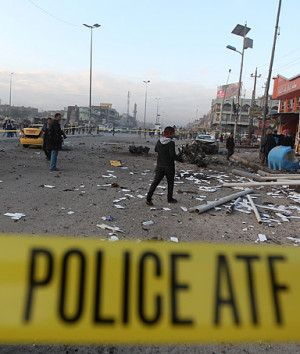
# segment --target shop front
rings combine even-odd
[[[299,138],[300,110],[300,73],[298,75],[292,78],[288,79],[280,75],[275,78],[274,77],[273,99],[276,99],[280,101],[278,113],[277,118],[278,134],[293,135]],[[299,144],[299,140],[296,139],[296,151],[298,151]]]

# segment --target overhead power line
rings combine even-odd
[[[78,27],[80,26],[66,21],[53,15],[36,4],[31,0],[28,0],[30,3],[39,9],[44,12],[51,17],[59,21],[69,25]]]

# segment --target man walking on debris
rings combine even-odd
[[[230,133],[230,134],[226,141],[227,156],[227,160],[229,160],[230,156],[232,156],[234,152],[235,144],[233,136],[233,133]]]
[[[175,149],[175,144],[173,140],[175,134],[175,130],[172,126],[167,126],[164,130],[163,136],[156,142],[155,150],[158,154],[157,159],[157,163],[156,172],[154,180],[151,185],[147,195],[146,204],[152,207],[152,197],[156,188],[159,184],[165,175],[167,180],[168,186],[168,192],[167,197],[169,203],[175,203],[178,201],[173,198],[174,181],[175,173],[175,160],[182,162],[181,157],[176,154]]]
[[[48,148],[51,152],[50,172],[51,171],[58,171],[60,170],[56,167],[58,152],[61,149],[62,143],[63,138],[67,138],[65,134],[62,130],[59,123],[61,119],[61,114],[56,112],[55,117],[50,126],[49,133],[49,139]]]

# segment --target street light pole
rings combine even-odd
[[[145,97],[145,101],[144,116],[144,135],[146,138],[146,116],[147,100],[147,86],[149,82],[150,84],[150,80],[146,80],[148,81],[142,81],[146,84]]]
[[[158,118],[159,116],[158,112],[159,106],[159,100],[162,98],[155,98],[157,101],[157,105],[156,120],[156,124],[159,124],[159,118]]]
[[[238,88],[237,105],[237,116],[235,120],[234,131],[234,140],[236,137],[237,127],[237,123],[241,113],[239,101],[240,99],[241,88],[242,80],[243,62],[244,58],[244,50],[248,48],[252,48],[253,46],[253,40],[249,38],[246,38],[247,33],[252,29],[247,27],[247,23],[246,22],[244,26],[238,24],[233,30],[232,33],[236,35],[244,37],[243,38],[243,47],[242,52],[238,51],[235,47],[228,45],[227,48],[234,51],[238,52],[241,56],[241,60],[240,71]]]
[[[89,94],[89,129],[91,125],[91,105],[92,87],[92,29],[102,26],[96,23],[97,24],[91,25],[83,24],[85,27],[90,28],[91,32],[90,45],[90,77]]]
[[[12,98],[11,100],[12,96],[12,75],[15,73],[11,73],[10,76],[10,89],[9,104],[9,118],[11,118],[11,104]]]

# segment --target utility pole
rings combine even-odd
[[[260,78],[261,76],[261,74],[257,75],[257,67],[255,70],[255,75],[251,74],[251,77],[254,77],[254,87],[252,93],[251,103],[250,107],[250,111],[253,110],[253,107],[255,103],[256,90],[256,86],[257,78]],[[250,114],[249,134],[250,136],[253,132],[253,115]]]
[[[261,143],[262,145],[263,138],[265,135],[266,117],[267,113],[268,95],[271,77],[273,64],[274,59],[275,49],[278,32],[278,27],[280,14],[281,6],[281,0],[279,0],[277,16],[276,22],[274,35],[273,44],[270,62],[269,68],[268,79],[267,79],[265,91],[264,96],[263,120],[262,125]]]

